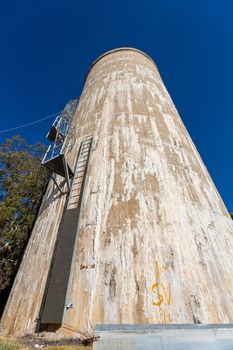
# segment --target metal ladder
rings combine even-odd
[[[84,139],[81,144],[76,166],[72,183],[72,185],[67,206],[67,210],[68,210],[80,207],[81,205],[82,196],[84,187],[84,180],[86,176],[87,168],[93,138],[94,137],[90,136]]]
[[[39,324],[39,328],[43,329],[45,325],[57,324],[58,325],[62,323],[63,314],[65,309],[65,302],[69,278],[73,256],[76,252],[74,252],[75,241],[77,240],[79,222],[80,212],[86,180],[92,145],[93,136],[87,136],[82,142],[80,146],[77,158],[74,175],[71,186],[66,208],[65,208],[61,222],[51,264],[40,312],[38,319]]]

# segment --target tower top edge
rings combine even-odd
[[[104,57],[110,54],[120,51],[133,51],[139,53],[143,55],[147,58],[155,65],[156,69],[158,69],[158,68],[154,60],[147,54],[145,52],[135,48],[129,47],[119,47],[121,48],[116,48],[108,51],[104,53],[95,59],[92,63],[86,75],[84,81],[84,85],[89,73],[95,64]]]
[[[138,49],[130,47],[119,47],[121,48],[116,48],[108,51],[104,53],[95,59],[91,65],[90,69],[101,59],[107,55],[113,53],[120,51],[134,51],[144,55],[145,56],[156,65],[154,61],[149,55],[142,51]]]

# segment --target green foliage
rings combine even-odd
[[[233,213],[230,213],[231,218],[233,219]]]
[[[26,140],[19,136],[15,136],[10,139],[6,139],[4,143],[0,145],[0,296],[11,285],[19,265],[21,259],[33,225],[41,198],[47,184],[47,173],[44,168],[40,163],[40,159],[44,151],[44,146],[38,143],[33,145],[29,145]]]

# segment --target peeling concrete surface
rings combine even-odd
[[[233,242],[233,223],[199,155],[182,122],[153,62],[141,52],[130,49],[112,51],[101,57],[92,67],[88,74],[76,113],[77,142],[70,155],[70,162],[74,163],[80,142],[88,135],[95,135],[83,199],[78,238],[75,244],[72,269],[67,292],[67,303],[72,303],[74,307],[64,312],[63,324],[57,333],[70,336],[78,330],[82,330],[99,323],[157,323],[233,323],[233,264],[232,260]],[[6,332],[17,334],[35,332],[35,320],[39,313],[50,262],[66,198],[57,194],[54,185],[50,184],[2,319],[2,326]]]

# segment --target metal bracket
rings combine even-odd
[[[64,155],[63,159],[63,163],[65,172],[65,176],[68,188],[68,192],[70,192],[71,184],[70,186],[70,181],[69,172],[67,164],[65,157]]]
[[[52,173],[51,172],[51,177],[55,184],[61,194],[65,194],[69,193],[69,190],[64,192],[64,190],[63,192],[56,180]]]

